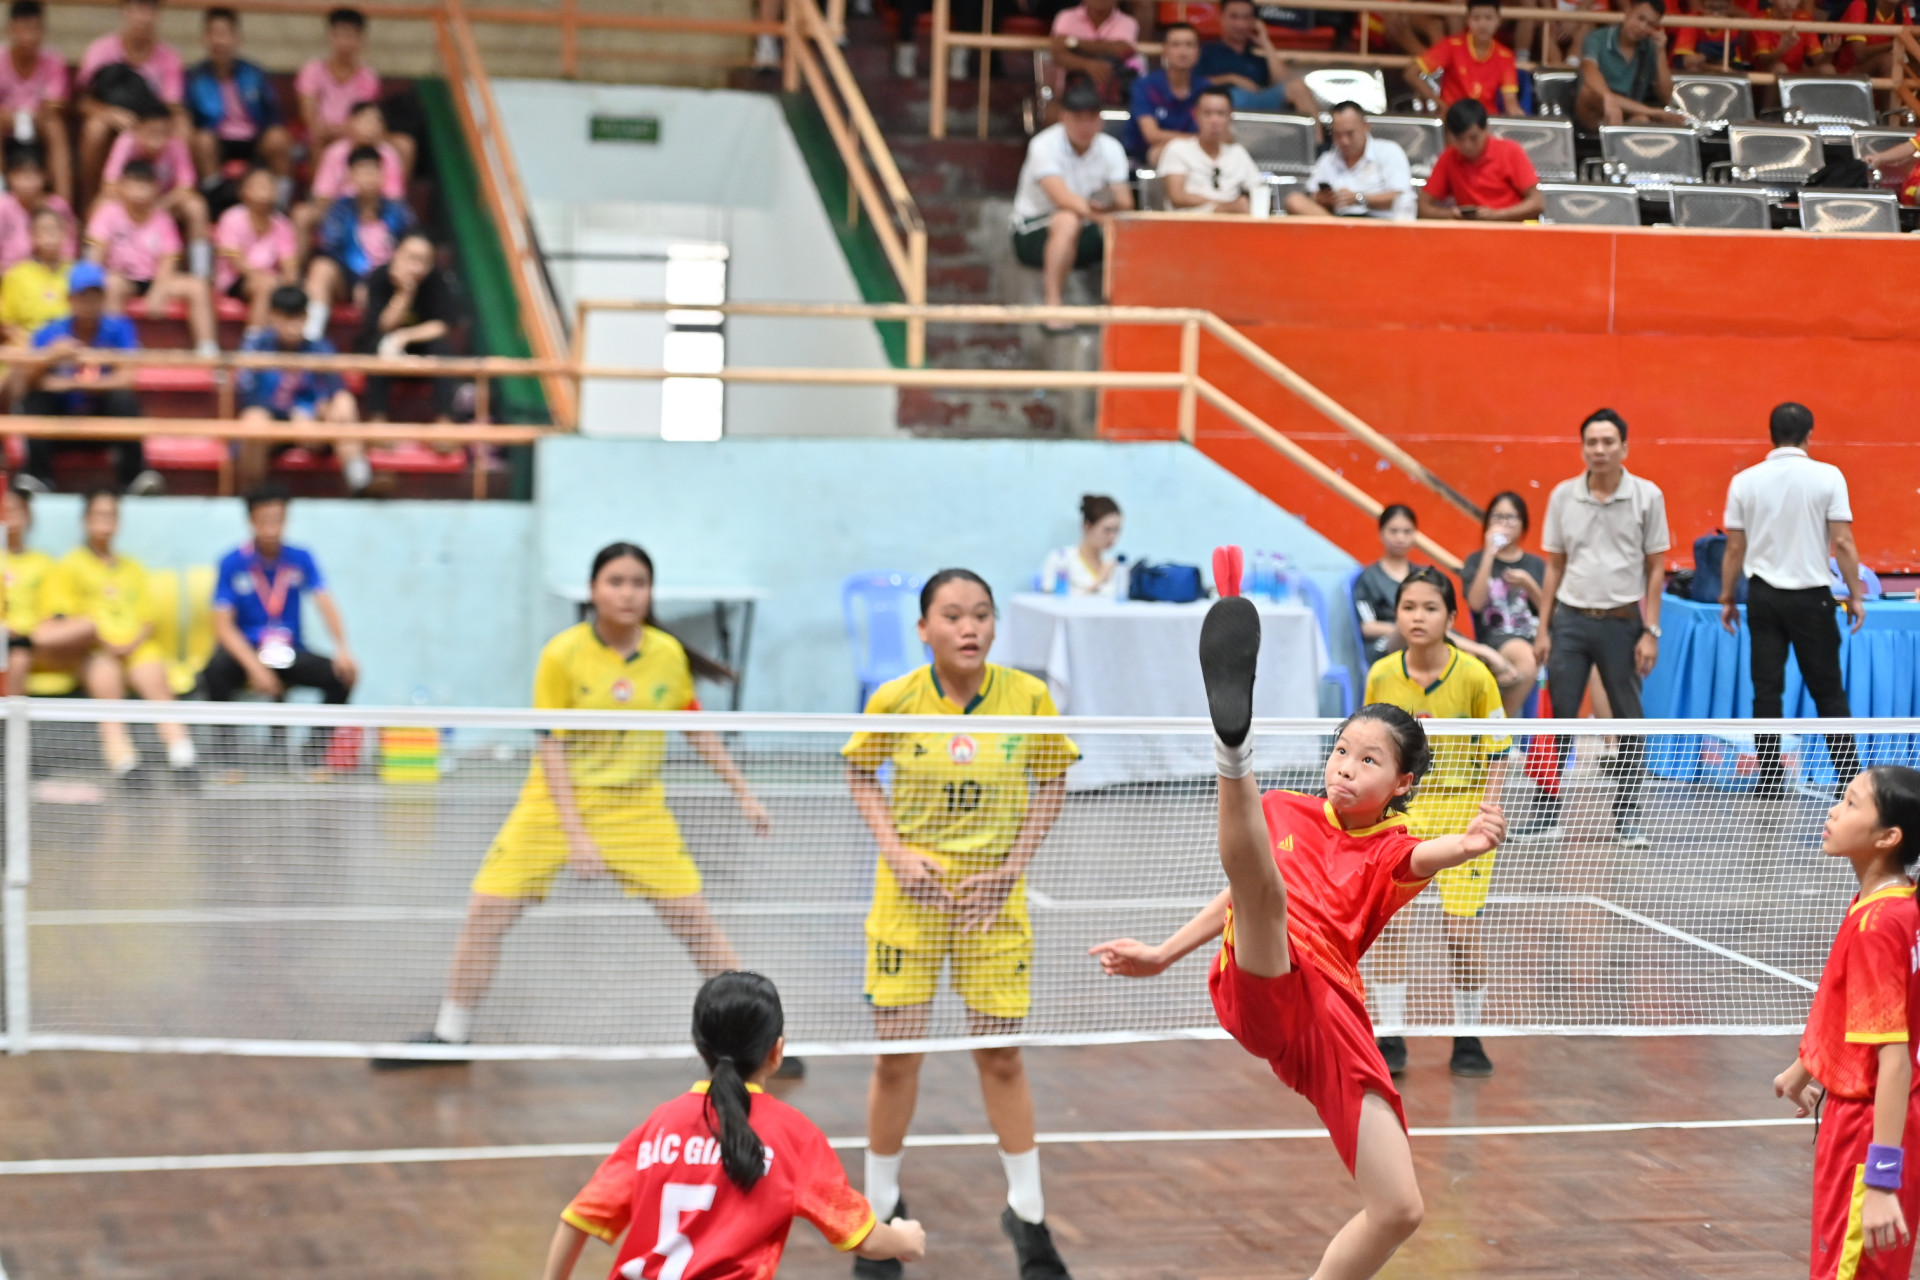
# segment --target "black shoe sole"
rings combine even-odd
[[[1218,600],[1205,615],[1200,639],[1199,656],[1214,732],[1228,748],[1243,745],[1251,729],[1253,692],[1261,634],[1259,614],[1252,602],[1240,596]]]

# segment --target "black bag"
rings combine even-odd
[[[151,85],[137,69],[124,61],[101,66],[87,86],[87,92],[95,99],[105,105],[138,114],[151,107],[165,107]]]
[[[1871,168],[1863,161],[1852,157],[1828,163],[1813,173],[1804,184],[1806,189],[1855,191],[1874,189]]]
[[[1201,571],[1197,566],[1168,564],[1156,565],[1140,560],[1129,572],[1128,595],[1131,600],[1173,603],[1190,603],[1203,598]]]
[[[1691,598],[1696,602],[1712,604],[1719,602],[1723,583],[1722,568],[1727,540],[1725,531],[1718,530],[1698,538],[1694,541],[1694,567],[1691,585]],[[1745,603],[1747,596],[1747,580],[1744,575],[1736,587],[1735,599],[1737,603]]]

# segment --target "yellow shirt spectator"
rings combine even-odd
[[[48,575],[41,600],[42,616],[86,617],[95,622],[101,643],[113,646],[126,645],[153,621],[153,602],[148,592],[146,571],[139,561],[121,555],[105,560],[88,547],[81,545],[57,562]],[[125,660],[129,671],[150,662],[164,662],[164,654],[150,637]]]
[[[30,335],[46,324],[69,314],[68,279],[71,264],[64,262],[52,268],[35,259],[29,258],[17,263],[0,278],[0,327]]]

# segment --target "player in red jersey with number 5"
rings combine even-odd
[[[693,1041],[712,1078],[656,1110],[618,1146],[564,1211],[548,1256],[544,1280],[568,1280],[589,1234],[613,1244],[625,1231],[609,1280],[766,1280],[776,1273],[794,1217],[811,1221],[835,1248],[865,1257],[917,1261],[925,1255],[925,1232],[916,1221],[877,1223],[866,1200],[852,1189],[825,1136],[802,1113],[762,1092],[762,1084],[778,1070],[784,1051],[782,1006],[773,983],[761,975],[736,971],[719,974],[704,983],[694,1002]]]
[[[1124,939],[1093,948],[1108,973],[1147,977],[1224,932],[1224,944],[1210,972],[1210,989],[1221,1025],[1316,1107],[1361,1194],[1364,1207],[1335,1235],[1314,1275],[1316,1280],[1362,1280],[1375,1274],[1418,1226],[1423,1212],[1401,1106],[1367,1016],[1358,964],[1393,914],[1410,902],[1435,874],[1497,848],[1506,826],[1498,804],[1482,803],[1464,833],[1419,841],[1408,833],[1404,807],[1432,758],[1424,732],[1408,712],[1383,703],[1365,706],[1341,725],[1324,771],[1325,798],[1275,791],[1262,797],[1252,773],[1252,692],[1260,638],[1259,613],[1249,601],[1231,597],[1216,602],[1202,626],[1200,657],[1216,739],[1219,850],[1230,888],[1157,948]],[[1225,547],[1215,557],[1216,583],[1240,581],[1239,550]]]
[[[1774,1080],[1776,1094],[1791,1101],[1803,1117],[1825,1105],[1817,1128],[1810,1275],[1813,1280],[1907,1280],[1914,1251],[1912,1229],[1920,1209],[1920,1169],[1911,1180],[1903,1176],[1903,1150],[1920,1139],[1920,1094],[1915,1093],[1914,1032],[1920,1029],[1920,909],[1916,908],[1913,870],[1920,861],[1920,771],[1885,764],[1856,776],[1827,816],[1822,839],[1823,853],[1850,861],[1860,884],[1830,951],[1794,1063]]]

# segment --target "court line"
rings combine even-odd
[[[1600,897],[1592,895],[1584,895],[1586,900],[1597,906],[1650,929],[1795,985],[1809,991],[1817,991],[1817,983],[1725,947],[1690,934]]]
[[[0,1162],[0,1176],[79,1175],[499,1161],[507,1160],[604,1157],[615,1144],[603,1142],[450,1147],[28,1160]],[[1769,1117],[1748,1119],[1607,1122],[1586,1124],[1506,1125],[1411,1127],[1412,1138],[1597,1135],[1658,1130],[1719,1130],[1810,1126],[1811,1119]],[[1052,1145],[1308,1140],[1326,1137],[1321,1128],[1265,1129],[1109,1131],[1041,1133],[1037,1142]],[[999,1140],[994,1134],[909,1135],[907,1147],[940,1148],[995,1146]],[[866,1147],[864,1137],[830,1138],[833,1149],[856,1150]]]

